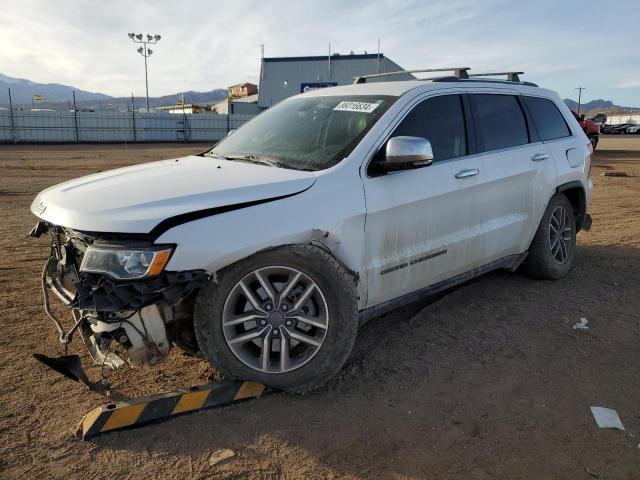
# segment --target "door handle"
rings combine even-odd
[[[533,161],[541,161],[549,158],[550,156],[549,154],[545,153],[537,153],[533,155],[531,159]]]
[[[455,178],[459,179],[463,178],[470,177],[477,175],[480,173],[479,169],[475,168],[471,169],[464,169],[455,174]]]

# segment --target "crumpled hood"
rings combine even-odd
[[[148,233],[163,220],[193,212],[295,194],[309,188],[315,181],[316,177],[314,173],[237,161],[231,161],[199,156],[189,156],[181,158],[142,164],[108,171],[79,178],[56,185],[41,192],[32,203],[31,210],[38,217],[53,224],[88,232],[138,233]]]

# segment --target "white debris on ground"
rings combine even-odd
[[[579,322],[573,325],[573,329],[575,330],[579,330],[586,331],[589,329],[588,324],[588,320],[585,318],[581,318]]]
[[[209,460],[209,465],[212,466],[235,456],[235,451],[228,449],[221,449],[213,452]]]
[[[624,431],[625,429],[620,419],[616,410],[611,409],[603,407],[592,406],[590,408],[594,418],[599,428],[610,428],[622,430]]]

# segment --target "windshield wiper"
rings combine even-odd
[[[271,160],[267,160],[266,158],[255,155],[222,155],[216,152],[207,152],[206,156],[219,159],[228,160],[233,160],[244,161],[254,163],[265,164],[271,166],[277,166],[276,162]]]
[[[224,157],[228,160],[238,160],[242,162],[246,162],[257,163],[264,165],[268,165],[271,167],[285,168],[289,168],[294,170],[298,170],[287,163],[280,162],[272,158],[263,156],[263,155],[248,154],[246,155],[227,155]]]
[[[243,161],[252,163],[268,165],[273,167],[290,169],[304,171],[314,171],[314,169],[306,167],[297,167],[284,162],[281,162],[272,158],[260,155],[253,154],[239,155],[229,154],[231,155],[224,155],[214,152],[210,152],[205,155],[212,157],[232,161]]]
[[[263,156],[251,154],[245,155],[229,155],[224,158],[231,160],[236,160],[243,161],[260,164],[263,164],[274,167],[279,167],[286,166],[277,161]]]

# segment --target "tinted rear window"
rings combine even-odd
[[[516,96],[491,94],[473,94],[471,97],[475,112],[474,118],[478,132],[478,146],[480,151],[489,151],[526,144],[529,142],[528,131],[525,118]]]
[[[571,133],[564,118],[554,103],[548,99],[533,97],[524,97],[526,103],[534,123],[539,136],[541,140],[551,140],[570,136]]]

